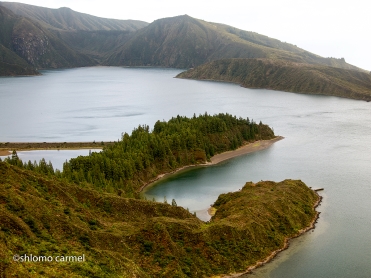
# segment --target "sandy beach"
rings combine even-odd
[[[145,184],[139,189],[139,193],[145,188],[151,185],[161,179],[168,176],[191,167],[201,167],[214,165],[226,160],[239,156],[250,153],[258,151],[265,149],[269,147],[274,143],[285,138],[281,136],[278,136],[274,138],[269,140],[262,140],[249,143],[235,150],[231,151],[224,152],[211,157],[210,162],[205,163],[201,164],[188,165],[177,169],[171,172],[158,175],[156,178]]]
[[[7,150],[0,150],[0,156],[6,156],[11,155],[11,152]]]
[[[278,141],[283,139],[285,137],[277,136],[276,138],[269,140],[262,140],[247,144],[237,149],[232,151],[228,151],[214,156],[210,159],[212,162],[207,164],[216,164],[229,159],[245,154],[254,152],[265,149],[272,145],[274,143]]]

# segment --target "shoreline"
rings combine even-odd
[[[232,278],[239,277],[242,275],[246,275],[254,273],[252,271],[260,267],[261,267],[270,262],[281,252],[289,248],[291,240],[300,236],[313,229],[315,229],[315,225],[318,221],[320,213],[320,212],[316,211],[316,213],[313,219],[308,226],[298,231],[298,233],[290,237],[284,239],[284,245],[282,248],[272,251],[266,258],[261,261],[256,262],[254,265],[250,266],[243,272],[224,275],[221,276],[224,278]],[[313,206],[314,210],[315,209],[321,204],[323,197],[318,194],[318,192],[312,189],[318,197],[318,198],[316,202]]]
[[[161,179],[170,176],[174,174],[193,167],[200,167],[211,166],[238,156],[258,151],[265,149],[269,147],[276,142],[285,138],[281,136],[278,136],[274,138],[269,140],[261,140],[246,144],[242,146],[235,150],[223,152],[224,153],[217,154],[210,158],[210,162],[199,164],[186,165],[175,170],[170,172],[161,174],[156,177],[139,188],[138,192],[142,192],[146,188],[152,185]]]
[[[38,148],[24,149],[20,149],[16,150],[18,154],[18,152],[22,152],[39,151],[49,151],[56,150],[60,151],[75,150],[102,150],[103,148],[98,146],[96,147],[80,147],[72,148],[74,147],[68,148]],[[4,150],[0,149],[0,156],[7,156],[12,155],[12,151]]]
[[[0,142],[0,153],[8,156],[8,152],[12,153],[13,150],[20,151],[45,150],[65,150],[88,149],[102,149],[106,146],[114,145],[115,141],[106,141],[98,142],[92,141],[94,142]]]
[[[0,156],[7,156],[12,154],[13,153],[7,150],[0,150]]]

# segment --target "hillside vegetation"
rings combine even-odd
[[[19,3],[4,2],[0,2],[1,5],[16,14],[38,23],[66,44],[76,52],[85,54],[94,61],[94,65],[101,64],[108,55],[118,47],[125,43],[133,32],[148,25],[146,22],[135,20],[119,20],[102,18],[77,12],[65,7],[57,9],[52,9]],[[86,63],[82,66],[88,66],[92,64]]]
[[[13,52],[6,48],[1,44],[0,45],[0,75],[5,76],[28,75],[36,75],[39,73],[23,59],[17,55]]]
[[[145,125],[134,129],[131,135],[124,133],[120,141],[104,147],[103,151],[98,153],[92,153],[88,156],[80,156],[64,163],[63,172],[54,172],[53,167],[44,161],[38,165],[31,162],[21,162],[15,152],[8,162],[23,168],[50,175],[54,175],[70,182],[81,184],[88,183],[94,185],[97,189],[108,192],[118,192],[121,196],[132,197],[138,196],[139,189],[154,179],[159,175],[173,171],[184,166],[205,163],[215,154],[235,149],[248,142],[275,138],[274,133],[270,127],[261,123],[257,124],[252,120],[240,118],[227,114],[220,114],[212,116],[205,114],[190,118],[178,116],[166,122],[157,121],[152,131]]]
[[[316,215],[313,207],[318,199],[317,195],[300,181],[285,180],[279,183],[270,182],[248,183],[238,192],[221,195],[214,205],[218,211],[209,223],[202,222],[183,208],[171,205],[143,200],[129,199],[112,194],[102,193],[87,184],[82,186],[37,173],[0,162],[0,272],[7,277],[177,277],[208,277],[212,275],[244,271],[249,266],[266,257],[273,251],[283,247],[285,238],[297,235],[300,230],[309,225]],[[56,256],[85,256],[85,261],[77,263],[59,263],[55,261]],[[51,257],[54,262],[28,262],[24,255],[37,257],[41,260]],[[15,253],[26,261],[12,261]]]
[[[134,33],[132,38],[121,47],[109,58],[107,63],[111,65],[142,66],[157,66],[181,68],[189,68],[197,66],[207,62],[224,58],[267,58],[306,63],[330,65],[334,67],[358,69],[358,68],[348,64],[342,59],[338,59],[324,58],[299,48],[293,45],[252,32],[245,31],[229,26],[205,21],[193,18],[187,15],[159,19]]]
[[[267,88],[288,91],[332,95],[350,98],[370,100],[370,85],[368,72],[347,63],[344,58],[325,58],[288,43],[249,31],[244,31],[228,25],[203,21],[186,15],[160,19],[149,24],[141,21],[107,19],[76,12],[68,8],[51,9],[18,3],[0,2],[0,75],[24,75],[37,74],[37,69],[54,68],[65,68],[100,65],[113,66],[140,66],[186,68],[192,68],[202,65],[197,71],[201,71],[204,77],[209,70],[207,79],[225,80],[239,83],[246,87]],[[228,62],[233,70],[228,70],[228,74],[219,74],[207,68],[211,65],[219,68],[227,66]],[[257,59],[266,62],[236,61],[230,59]],[[237,71],[236,66],[242,66]],[[255,73],[249,69],[256,69]]]
[[[0,2],[0,75],[26,75],[37,74],[37,69],[49,68],[66,68],[98,65],[106,52],[111,51],[127,40],[128,34],[147,25],[147,23],[133,20],[123,20],[105,19],[75,12],[67,8],[51,9],[18,3]]]
[[[204,80],[215,80],[232,82],[240,84],[244,87],[253,88],[262,88],[301,93],[330,95],[348,98],[371,101],[371,74],[364,72],[331,67],[327,66],[287,62],[268,59],[224,59],[222,60],[214,61],[189,70],[178,75],[177,77]]]
[[[122,20],[102,18],[77,12],[69,8],[65,7],[57,9],[53,9],[13,2],[0,2],[0,5],[10,10],[14,13],[20,16],[29,18],[42,24],[48,28],[53,28],[61,30],[72,30],[95,31],[104,30],[108,31],[110,30],[133,31],[145,27],[148,23],[136,20]]]
[[[4,73],[1,71],[1,76],[13,69],[17,70],[16,75],[22,74],[31,68],[35,73],[37,68],[50,68],[73,67],[93,65],[96,64],[92,59],[85,55],[75,51],[51,32],[38,23],[24,17],[17,16],[9,10],[0,5],[0,43],[1,63],[10,65],[8,70],[4,65]]]
[[[328,65],[334,67],[361,70],[356,67],[346,63],[344,59],[324,58],[287,43],[252,32],[242,30],[226,25],[199,20],[186,15],[167,18],[157,20],[150,24],[140,21],[107,19],[76,12],[68,8],[51,9],[18,3],[0,2],[2,10],[17,16],[17,21],[26,22],[18,27],[16,33],[10,29],[6,32],[6,36],[11,39],[12,44],[4,44],[9,50],[13,51],[26,60],[29,64],[38,68],[70,67],[95,65],[136,66],[154,66],[184,68],[194,67],[210,61],[226,58],[265,58],[304,63]],[[24,44],[18,42],[16,47],[13,42],[22,38]],[[64,63],[60,62],[61,57],[67,57]],[[32,59],[25,54],[31,51]],[[49,45],[53,45],[53,49],[45,49]]]

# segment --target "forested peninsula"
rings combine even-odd
[[[367,101],[371,101],[371,74],[367,72],[358,71],[315,64],[299,63],[269,59],[223,59],[204,64],[179,74],[177,77],[190,79],[223,81],[236,83],[248,88],[262,88],[283,91],[300,93],[329,95]]]
[[[165,173],[183,166],[204,163],[216,154],[235,149],[247,142],[275,138],[271,127],[246,118],[240,118],[227,114],[210,115],[206,114],[190,118],[178,116],[168,121],[157,121],[152,131],[146,125],[135,128],[131,135],[123,134],[120,141],[104,147],[102,152],[76,158],[65,163],[63,172],[54,171],[52,164],[42,160],[38,163],[22,162],[14,151],[11,158],[0,161],[0,272],[6,276],[73,277],[83,276],[88,277],[199,277],[244,272],[258,263],[272,257],[277,251],[286,248],[288,239],[297,236],[312,226],[318,215],[315,208],[321,198],[300,180],[287,180],[277,183],[269,181],[256,183],[248,182],[240,191],[220,195],[212,207],[217,211],[209,222],[204,222],[172,200],[171,204],[141,198],[138,192],[141,186],[161,173]],[[56,258],[78,258],[83,256],[84,260],[76,263],[59,263]]]
[[[192,118],[177,116],[168,121],[157,121],[152,130],[146,125],[136,127],[131,134],[122,134],[121,140],[109,145],[105,145],[102,152],[94,153],[89,156],[80,156],[65,163],[63,167],[63,172],[55,171],[51,165],[42,160],[39,165],[32,162],[21,162],[15,154],[8,162],[23,168],[62,178],[70,182],[93,184],[96,188],[109,192],[120,192],[121,196],[132,197],[139,195],[138,191],[141,187],[154,179],[159,175],[173,171],[184,166],[202,164],[208,161],[216,154],[236,149],[246,143],[261,140],[267,140],[275,138],[273,130],[268,126],[261,123],[256,123],[248,118],[240,118],[227,114],[220,114],[212,116],[205,113],[204,115],[194,116]]]

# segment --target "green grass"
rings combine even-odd
[[[28,171],[0,162],[0,264],[0,268],[6,276],[74,277],[208,277],[212,275],[242,271],[248,266],[265,257],[272,251],[282,247],[284,238],[295,235],[300,229],[308,225],[315,216],[313,206],[318,197],[300,181],[287,180],[279,183],[269,182],[261,182],[255,185],[248,182],[240,192],[221,195],[214,205],[218,211],[209,223],[204,223],[183,208],[161,203],[142,200],[122,198],[116,195],[98,192],[91,186],[79,186]],[[12,260],[14,254],[22,255],[27,254],[51,256],[64,255],[85,255],[87,261],[80,263],[17,263]]]

